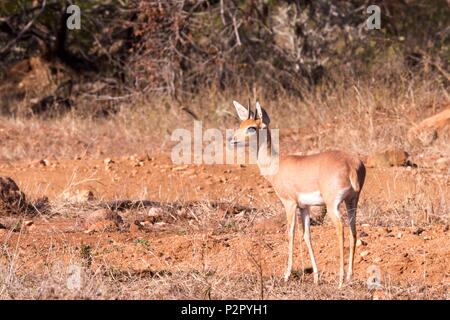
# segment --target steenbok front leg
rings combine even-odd
[[[293,262],[293,251],[295,231],[296,215],[297,202],[289,200],[284,200],[283,203],[286,211],[287,221],[287,228],[289,241],[288,250],[288,259],[287,268],[284,276],[284,280],[287,281],[291,275]]]
[[[302,225],[303,225],[303,237],[305,242],[308,249],[309,254],[313,270],[314,279],[314,283],[318,285],[319,279],[318,274],[318,270],[311,242],[310,225],[310,212],[309,207],[305,207],[300,209]]]

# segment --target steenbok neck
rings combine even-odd
[[[272,144],[270,130],[266,128],[265,130],[261,130],[258,138],[257,157],[257,164],[260,170],[261,175],[265,176],[269,176],[274,175],[278,172],[279,156],[277,151]]]

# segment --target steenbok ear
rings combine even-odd
[[[253,114],[248,110],[248,109],[243,106],[238,102],[237,101],[233,101],[233,103],[236,109],[238,116],[242,122],[243,121],[249,119],[249,116]]]
[[[261,119],[263,124],[267,125],[270,123],[270,119],[267,113],[261,106],[258,100],[256,103],[256,111],[257,119]]]

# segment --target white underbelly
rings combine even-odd
[[[324,201],[320,193],[320,191],[314,191],[316,192],[303,193],[299,193],[298,198],[299,203],[303,204],[304,205],[310,205],[314,206],[319,205],[323,205],[324,203]]]

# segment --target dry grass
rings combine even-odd
[[[276,204],[263,210],[251,209],[240,211],[238,202],[225,202],[219,207],[208,201],[192,203],[163,204],[164,215],[157,221],[165,223],[160,226],[154,224],[145,232],[182,235],[188,243],[192,243],[192,251],[200,256],[200,263],[179,267],[170,271],[166,268],[137,270],[109,261],[108,256],[113,250],[120,250],[113,241],[111,246],[102,245],[99,240],[92,244],[57,241],[58,237],[65,238],[67,233],[62,231],[45,248],[23,249],[21,232],[12,240],[13,231],[8,232],[0,250],[0,299],[314,299],[373,299],[378,292],[367,288],[365,281],[357,280],[343,290],[336,290],[337,282],[336,274],[322,273],[320,286],[314,285],[310,276],[305,273],[304,256],[301,262],[301,268],[294,270],[293,279],[286,283],[282,279],[261,267],[267,257],[260,251],[237,252],[238,248],[233,248],[229,255],[224,256],[222,268],[212,263],[213,255],[209,236],[241,237],[250,234],[260,248],[265,246],[265,235],[252,229],[256,225],[278,216],[281,208]],[[376,204],[362,203],[360,210],[365,214],[360,216],[359,223],[368,223],[374,226],[410,226],[416,219],[410,213],[421,212],[421,203],[412,203],[410,208],[404,208],[404,204],[394,203],[382,211],[374,212]],[[426,281],[400,285],[387,276],[383,279],[382,299],[448,299],[448,286],[444,284],[430,286]],[[83,218],[88,212],[109,205],[105,202],[95,202],[88,205],[71,203],[56,200],[43,219],[51,221],[52,217],[65,217],[76,221],[70,232],[80,232]],[[142,202],[120,212],[127,225],[147,216],[148,207]],[[156,255],[149,243],[148,234],[133,239],[134,250],[149,255]],[[237,273],[230,266],[232,255],[244,256],[248,263],[247,273]],[[77,289],[69,289],[67,282],[73,265],[81,269],[81,286]],[[436,221],[426,222],[422,220],[419,225],[428,226]],[[332,223],[325,219],[325,224]]]
[[[246,103],[248,97],[259,98],[271,117],[271,128],[281,128],[281,135],[289,129],[298,131],[296,142],[282,145],[282,149],[289,152],[296,152],[312,149],[322,150],[332,148],[340,148],[364,154],[389,146],[398,146],[417,156],[420,154],[450,156],[450,150],[446,145],[444,137],[428,147],[410,145],[406,138],[407,130],[422,119],[439,111],[450,99],[447,88],[436,78],[417,78],[400,74],[391,79],[378,78],[351,82],[343,81],[333,85],[325,84],[306,94],[302,99],[285,94],[275,96],[265,96],[263,89],[255,89],[252,93],[229,90],[224,92],[206,91],[181,103],[166,97],[139,97],[132,101],[114,102],[120,112],[105,119],[88,118],[90,105],[79,106],[79,110],[58,119],[44,120],[40,118],[4,118],[0,124],[0,160],[22,160],[27,159],[92,157],[117,156],[149,151],[165,151],[171,146],[170,135],[175,128],[193,128],[191,112],[208,127],[223,129],[236,127],[236,118],[231,102],[233,98]],[[309,139],[308,143],[301,142],[306,135]],[[104,103],[93,100],[92,105]]]

